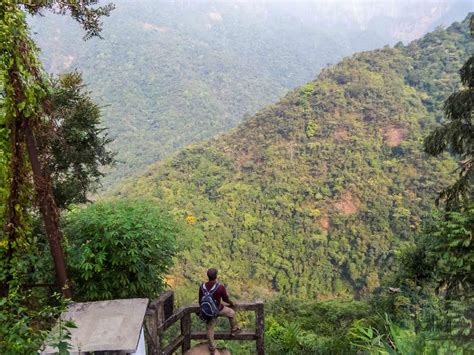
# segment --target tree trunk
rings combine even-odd
[[[68,298],[72,297],[71,289],[69,287],[64,256],[62,246],[62,234],[59,227],[59,213],[53,195],[50,180],[45,169],[42,168],[39,158],[38,150],[35,137],[28,119],[25,119],[25,131],[28,153],[32,168],[34,184],[39,204],[40,212],[42,216],[48,238],[56,275],[57,282],[61,288],[63,295]]]

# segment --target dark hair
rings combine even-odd
[[[217,273],[218,273],[217,269],[213,268],[210,268],[209,270],[208,268],[207,275],[210,281],[212,281],[216,279],[217,277]]]

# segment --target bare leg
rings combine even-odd
[[[220,311],[219,316],[223,316],[228,318],[230,324],[231,332],[233,332],[240,328],[239,327],[235,318],[235,312],[233,309],[224,306],[224,308]]]

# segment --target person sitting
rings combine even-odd
[[[214,329],[217,322],[217,317],[227,317],[229,321],[231,330],[231,335],[235,335],[241,332],[241,330],[235,318],[236,312],[233,308],[234,304],[230,299],[227,293],[225,286],[219,283],[217,279],[218,270],[214,268],[210,268],[207,272],[208,281],[200,284],[199,291],[199,303],[201,307],[201,316],[206,322],[208,345],[211,354],[215,354],[216,348],[214,337]],[[221,301],[225,302],[229,306],[225,306]]]

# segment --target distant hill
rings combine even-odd
[[[48,71],[60,72],[77,68],[84,73],[85,80],[99,104],[104,105],[105,123],[115,141],[111,147],[119,153],[117,165],[103,182],[108,186],[123,177],[140,172],[144,166],[157,161],[187,144],[205,139],[234,127],[241,121],[245,113],[253,114],[256,110],[276,100],[288,91],[314,78],[321,68],[357,51],[371,49],[418,37],[438,25],[445,25],[462,18],[473,4],[467,0],[421,2],[413,0],[373,2],[329,1],[307,2],[271,2],[116,0],[117,9],[104,22],[104,40],[81,41],[82,33],[78,26],[65,17],[47,15],[30,19]]]
[[[321,72],[318,78],[289,93],[277,103],[262,110],[229,133],[207,142],[194,145],[149,169],[145,175],[131,180],[114,193],[118,196],[143,196],[155,198],[179,218],[188,221],[195,230],[195,243],[178,264],[172,282],[179,285],[197,282],[209,265],[215,265],[239,294],[248,288],[255,294],[277,291],[311,299],[351,294],[360,296],[379,286],[380,279],[389,267],[395,250],[412,239],[422,222],[422,217],[434,208],[433,202],[437,192],[448,183],[456,164],[447,157],[443,160],[433,159],[422,153],[422,140],[437,122],[442,121],[442,101],[459,86],[458,70],[474,49],[466,20],[443,30],[437,30],[406,46],[400,45],[357,54]]]

